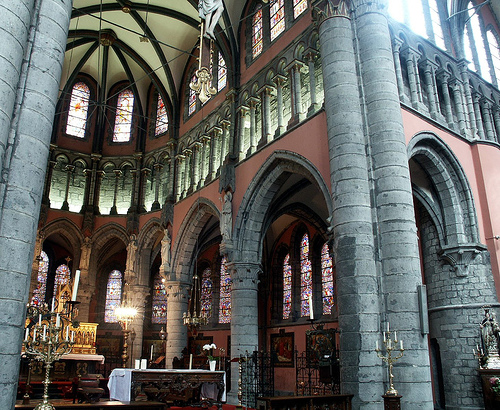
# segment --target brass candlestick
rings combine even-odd
[[[27,318],[25,331],[24,346],[25,354],[36,360],[41,361],[45,364],[46,370],[45,372],[43,401],[37,405],[34,410],[54,410],[54,406],[48,403],[48,390],[50,383],[50,371],[53,362],[70,353],[74,342],[74,331],[70,331],[70,322],[74,328],[79,325],[74,320],[74,303],[68,303],[65,308],[58,312],[57,301],[53,298],[51,310],[48,309],[46,302],[39,305],[28,305],[27,312]]]
[[[403,356],[404,351],[403,344],[402,340],[399,341],[401,346],[397,349],[398,340],[396,331],[394,331],[394,340],[391,339],[392,333],[390,330],[389,323],[387,323],[387,331],[383,333],[383,341],[385,348],[386,352],[386,356],[384,356],[380,349],[377,341],[375,350],[379,358],[388,363],[389,383],[389,388],[385,394],[394,396],[399,395],[397,391],[394,387],[393,380],[394,376],[392,372],[394,363]],[[399,350],[399,354],[397,356],[393,356],[393,350]]]
[[[134,319],[138,312],[134,307],[128,306],[125,301],[120,307],[115,309],[115,313],[122,328],[123,336],[123,352],[121,357],[122,359],[122,367],[126,369],[129,356],[128,353],[128,341],[129,335],[131,331],[129,327],[131,323]]]

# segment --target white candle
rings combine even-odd
[[[189,370],[193,369],[192,368],[192,364],[193,356],[194,355],[190,354],[189,363]]]
[[[386,332],[383,332],[383,341],[386,342]]]
[[[389,322],[387,322],[387,332],[390,332],[390,329]]]
[[[152,343],[150,350],[150,361],[154,360],[153,359],[154,346]]]
[[[23,340],[27,341],[28,340],[29,332],[29,328],[26,328],[25,335],[25,339]]]
[[[395,330],[394,333],[394,340],[396,344],[398,340],[397,339],[397,334]]]
[[[135,359],[135,369],[140,369],[140,359]]]
[[[51,312],[54,312],[55,306],[55,298],[52,298],[52,301]]]
[[[34,327],[33,332],[33,341],[35,341],[36,337],[36,327]]]
[[[46,338],[46,334],[47,328],[45,324],[43,327],[43,339],[45,342]]]
[[[60,326],[60,315],[61,314],[57,313],[56,318],[56,328],[59,328]]]
[[[400,340],[400,349],[403,350],[404,350],[403,347],[403,340]]]
[[[66,330],[66,341],[69,341],[69,325],[67,325]]]
[[[314,315],[312,299],[312,295],[309,295],[309,312],[310,310],[309,315],[311,320],[315,319],[314,318]]]
[[[80,270],[76,270],[75,277],[73,284],[73,288],[71,301],[76,301],[80,277]]]
[[[75,342],[74,341],[74,331],[72,331],[71,334],[71,343]]]
[[[41,326],[42,322],[42,314],[39,314],[39,316],[38,325]]]
[[[147,359],[141,359],[141,369],[147,369]]]
[[[379,348],[379,344],[377,339],[376,344],[376,349],[378,352]]]

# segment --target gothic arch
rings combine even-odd
[[[148,286],[150,282],[150,273],[152,265],[161,248],[161,242],[155,243],[160,235],[163,239],[164,231],[160,219],[154,218],[147,222],[141,230],[138,239],[138,252],[140,264],[139,269],[139,275],[138,279],[139,283]]]
[[[415,196],[420,200],[434,220],[439,233],[441,248],[479,242],[479,235],[473,198],[467,178],[458,160],[448,146],[435,135],[427,132],[419,134],[413,137],[408,146],[408,157],[425,170],[427,177],[432,184],[433,192],[431,193],[414,185]]]
[[[74,266],[78,267],[80,260],[81,246],[83,242],[83,236],[79,228],[71,221],[67,219],[56,219],[42,229],[39,234],[45,238],[44,241],[54,235],[58,235],[64,239],[71,246],[73,253]]]
[[[310,161],[296,153],[280,150],[273,153],[262,166],[249,186],[244,196],[236,217],[234,240],[237,244],[234,248],[240,251],[240,260],[257,261],[262,260],[262,249],[261,244],[266,215],[274,196],[278,191],[283,182],[289,174],[300,174],[316,186],[324,199],[328,214],[331,215],[332,211],[331,195],[322,175]]]
[[[220,212],[213,202],[205,198],[201,198],[192,205],[180,227],[178,234],[176,238],[172,253],[173,256],[171,276],[169,280],[185,281],[189,282],[194,262],[193,254],[195,250],[196,241],[202,230],[205,225],[212,216],[220,220]]]

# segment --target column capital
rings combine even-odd
[[[251,108],[246,105],[240,105],[237,109],[236,111],[242,115],[246,115],[247,113],[250,109]]]
[[[208,132],[214,136],[215,137],[216,137],[222,134],[222,128],[216,125],[215,125],[209,129]]]
[[[249,97],[247,101],[249,102],[250,108],[254,108],[260,103],[260,99],[256,97],[252,96],[253,97]]]
[[[274,83],[278,86],[280,86],[286,82],[287,78],[287,77],[281,74],[276,74],[272,79]]]
[[[230,262],[226,265],[231,272],[232,289],[237,290],[250,289],[254,289],[258,286],[259,280],[259,275],[262,271],[261,265],[257,263],[241,262]]]
[[[310,47],[306,49],[303,54],[305,58],[309,61],[313,61],[317,59],[319,55],[319,51],[318,50],[311,47]]]
[[[315,19],[321,22],[327,18],[336,17],[340,17],[349,18],[350,16],[349,8],[347,4],[346,0],[340,0],[336,2],[337,4],[332,0],[316,0],[312,5],[315,12]]]
[[[259,89],[257,91],[258,94],[262,94],[273,95],[276,90],[276,88],[270,85],[266,85],[268,84],[264,85]]]
[[[285,71],[293,71],[298,70],[299,72],[302,70],[306,68],[306,64],[304,62],[297,59],[294,59],[292,62],[285,67]]]
[[[388,0],[351,0],[351,8],[354,13],[358,17],[364,14],[371,13],[379,13],[386,14],[388,5]]]

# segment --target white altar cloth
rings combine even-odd
[[[187,373],[191,372],[196,373],[205,372],[209,373],[211,371],[195,369],[197,370],[175,369],[141,369],[141,370],[126,368],[115,368],[109,376],[108,387],[111,400],[117,400],[127,402],[129,402],[131,398],[131,393],[132,373],[135,371],[139,372],[174,373],[176,372],[181,373]],[[213,383],[205,383],[202,387],[202,396],[212,396],[213,392],[216,387],[211,385]],[[224,391],[222,395],[221,401],[226,402],[226,393],[225,389],[226,381],[224,372]]]

